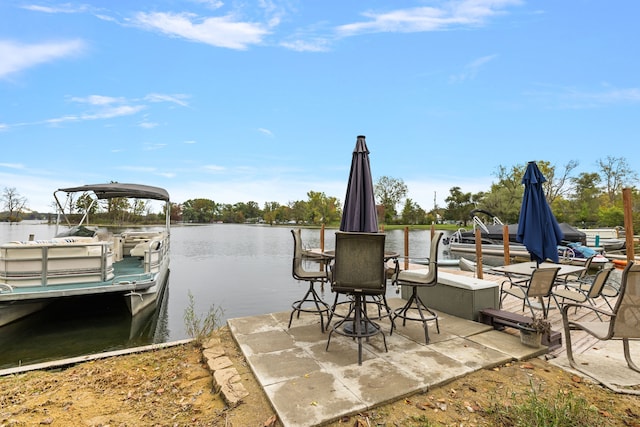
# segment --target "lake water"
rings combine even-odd
[[[204,318],[211,307],[219,307],[223,310],[222,323],[225,319],[289,310],[292,302],[305,294],[308,285],[294,280],[291,275],[291,259],[293,251],[293,239],[289,227],[279,227],[227,224],[173,226],[171,230],[171,253],[170,274],[166,292],[158,308],[132,319],[120,298],[99,301],[87,300],[85,304],[69,303],[53,304],[44,310],[0,329],[0,369],[15,366],[99,352],[187,338],[184,323],[184,312],[189,303],[189,294],[193,295],[195,312]],[[24,221],[19,224],[0,223],[0,241],[27,240],[31,233],[37,239],[49,239],[55,235],[55,226]],[[409,231],[409,248],[411,256],[428,257],[430,231]],[[401,229],[386,232],[386,250],[404,252],[404,233]],[[320,229],[302,229],[302,238],[306,247],[320,247]],[[326,229],[325,234],[325,249],[334,248],[335,229]],[[396,291],[390,286],[389,293]]]

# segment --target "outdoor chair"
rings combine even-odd
[[[536,268],[529,279],[521,281],[515,282],[508,280],[502,282],[500,290],[500,307],[508,294],[523,300],[523,312],[526,304],[529,308],[533,317],[536,317],[531,300],[533,298],[538,298],[543,312],[543,318],[547,319],[552,291],[560,267],[555,267],[551,268]],[[544,298],[548,298],[545,306]]]
[[[592,373],[588,372],[582,368],[582,364],[575,361],[572,348],[571,331],[576,330],[583,331],[600,340],[622,340],[625,359],[630,369],[640,372],[640,368],[632,361],[629,340],[640,340],[640,264],[629,262],[622,274],[619,296],[612,310],[608,311],[582,304],[566,304],[562,309],[562,316],[566,345],[567,357],[571,367],[595,379],[616,392],[640,395],[640,390],[630,390],[619,387],[605,380],[598,378]],[[569,319],[568,312],[575,305],[598,313],[607,317],[609,321],[579,321]]]
[[[292,275],[294,279],[308,282],[309,286],[303,298],[292,303],[292,310],[289,321],[288,327],[291,327],[294,314],[299,318],[301,312],[315,313],[320,316],[321,331],[324,333],[325,329],[323,317],[323,313],[328,315],[330,309],[327,303],[324,302],[315,289],[315,283],[319,282],[322,284],[327,281],[328,276],[325,268],[320,264],[318,264],[318,270],[314,271],[304,269],[304,262],[306,258],[303,254],[303,246],[300,229],[291,230],[294,241],[294,254],[292,264]]]
[[[587,258],[584,263],[584,269],[576,273],[569,274],[564,277],[565,281],[580,282],[585,283],[591,285],[594,275],[589,273],[589,271],[592,266],[593,259],[596,257],[594,255]]]
[[[605,283],[601,291],[599,296],[603,298],[610,310],[614,310],[610,300],[615,298],[619,295],[619,291],[618,286],[614,286],[609,283]],[[586,274],[586,269],[584,274],[576,279],[574,283],[569,284],[569,286],[577,287],[584,292],[588,292],[589,288],[591,287],[593,276]],[[584,265],[589,269],[588,268],[587,264]],[[591,265],[590,261],[588,265]]]
[[[336,232],[335,249],[335,256],[332,268],[331,281],[331,290],[338,294],[345,294],[352,298],[347,314],[330,326],[326,349],[328,351],[333,332],[344,336],[351,337],[358,340],[358,364],[362,365],[362,339],[371,337],[378,334],[382,335],[385,351],[387,351],[386,338],[379,325],[368,316],[367,311],[365,297],[385,295],[386,289],[386,272],[384,260],[384,252],[385,234],[375,233]]]
[[[437,333],[440,333],[437,313],[428,308],[418,293],[419,288],[431,287],[437,285],[438,273],[437,261],[438,259],[438,248],[444,232],[436,232],[431,240],[430,251],[430,255],[428,259],[428,269],[425,274],[424,270],[419,271],[405,270],[399,271],[395,280],[395,284],[402,286],[406,286],[411,287],[411,294],[404,306],[397,308],[394,312],[392,327],[392,332],[395,325],[395,321],[398,317],[404,320],[402,325],[406,327],[406,320],[422,322],[424,331],[426,344],[429,344],[428,321],[435,321]]]
[[[553,287],[552,294],[557,305],[560,307],[564,305],[566,300],[568,300],[574,303],[587,303],[592,306],[596,306],[595,302],[596,298],[600,297],[606,283],[614,267],[599,270],[591,279],[591,284],[588,286],[584,283],[577,282],[577,286],[573,286],[571,282],[565,283],[565,287]],[[600,314],[596,311],[597,318],[601,319]],[[562,299],[558,304],[558,298]],[[576,305],[576,313],[578,307]]]

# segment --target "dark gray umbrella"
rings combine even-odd
[[[539,263],[549,259],[558,264],[559,259],[557,246],[563,238],[563,233],[547,202],[542,185],[546,180],[535,162],[530,162],[521,181],[525,186],[518,224],[516,239],[525,245],[531,256],[531,260]]]
[[[378,232],[378,225],[373,183],[372,181],[368,149],[365,140],[365,136],[358,136],[352,159],[351,169],[345,199],[340,228],[341,231],[352,232]]]

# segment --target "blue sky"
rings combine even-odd
[[[525,164],[529,160],[547,160],[559,167],[574,159],[581,163],[576,172],[597,172],[596,161],[607,156],[624,157],[635,171],[640,171],[638,140],[640,133],[640,3],[634,0],[554,0],[368,1],[304,0],[63,1],[2,0],[0,10],[0,188],[15,187],[33,210],[49,211],[55,188],[112,181],[142,183],[166,188],[176,203],[201,196],[222,203],[306,200],[309,189],[344,199],[352,152],[358,135],[366,135],[374,181],[384,175],[404,180],[411,198],[427,210],[433,208],[435,194],[440,207],[454,185],[469,193],[488,189],[499,165]]]

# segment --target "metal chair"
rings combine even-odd
[[[316,313],[320,316],[321,331],[324,333],[325,329],[323,316],[323,312],[329,315],[329,307],[318,294],[315,288],[315,282],[323,283],[327,281],[328,275],[325,269],[320,265],[318,271],[310,271],[303,268],[305,258],[303,254],[303,247],[300,229],[291,230],[294,241],[294,254],[292,264],[292,275],[294,279],[308,282],[309,286],[307,291],[302,299],[295,301],[292,305],[292,310],[289,321],[288,327],[291,327],[293,317],[297,312],[297,318],[299,318],[301,312]]]
[[[608,311],[587,305],[568,303],[562,309],[562,316],[566,345],[567,357],[571,367],[595,379],[616,392],[640,395],[640,390],[632,390],[621,388],[605,380],[598,378],[591,373],[583,369],[582,364],[576,363],[572,350],[571,331],[576,330],[583,331],[593,336],[599,340],[622,340],[625,359],[630,369],[640,372],[640,368],[631,359],[629,340],[640,340],[640,264],[629,262],[623,272],[618,299],[613,309]],[[568,312],[573,306],[591,310],[608,317],[610,321],[579,321],[569,319]]]
[[[328,352],[331,338],[334,332],[344,336],[351,337],[358,340],[358,364],[362,365],[362,339],[371,337],[378,334],[382,335],[385,348],[387,351],[386,338],[379,325],[371,320],[367,313],[365,297],[375,295],[384,295],[386,291],[386,273],[384,259],[384,251],[385,235],[376,233],[336,232],[335,255],[331,277],[331,288],[333,292],[349,295],[352,299],[348,313],[333,325],[329,327],[329,333],[326,348]]]
[[[404,286],[410,286],[413,291],[404,306],[397,309],[394,312],[392,327],[392,332],[395,325],[395,319],[399,317],[403,319],[402,325],[406,327],[406,321],[421,321],[424,329],[426,343],[429,344],[428,321],[435,321],[438,335],[440,333],[437,313],[430,309],[426,305],[418,294],[418,288],[435,286],[437,283],[437,273],[438,269],[437,264],[439,244],[443,236],[443,232],[436,232],[431,240],[430,253],[427,273],[408,270],[403,270],[398,272],[397,277],[395,281],[397,285]]]
[[[550,268],[536,268],[529,279],[523,281],[515,282],[508,280],[502,282],[500,290],[500,305],[501,307],[505,296],[510,295],[523,300],[523,311],[526,304],[529,308],[533,317],[536,317],[534,311],[530,298],[538,298],[543,312],[543,318],[546,319],[548,315],[548,311],[553,288],[560,267],[554,267]],[[549,299],[545,307],[544,298]]]
[[[569,274],[564,277],[565,281],[581,282],[590,285],[594,276],[596,276],[588,273],[592,265],[595,255],[594,255],[587,258],[584,263],[584,269],[576,273]]]
[[[589,286],[579,282],[574,285],[572,282],[565,283],[565,287],[556,287],[552,290],[552,294],[559,307],[563,306],[566,300],[581,304],[586,302],[595,307],[595,299],[602,296],[602,292],[607,281],[614,267],[599,270],[591,279],[591,282]],[[597,311],[596,314],[600,320],[601,319],[600,315]],[[561,298],[561,302],[558,304],[558,298]],[[578,307],[576,305],[576,312]]]

